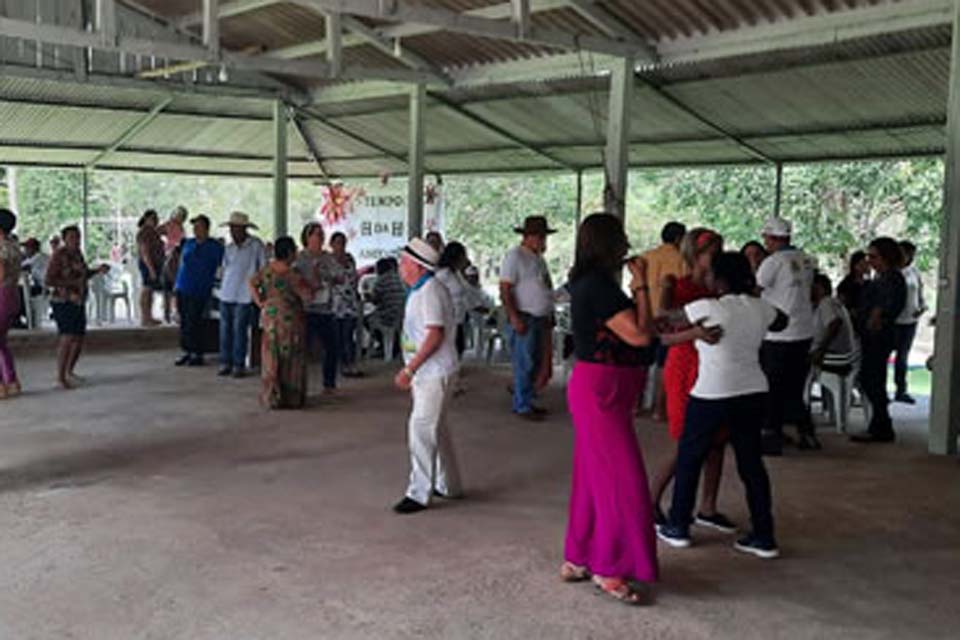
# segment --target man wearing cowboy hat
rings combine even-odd
[[[519,417],[530,420],[541,420],[544,412],[532,404],[535,390],[544,387],[549,381],[551,373],[552,338],[551,329],[554,308],[551,278],[543,255],[547,247],[547,236],[556,231],[549,228],[545,216],[530,216],[514,231],[522,235],[521,243],[506,254],[500,270],[500,287],[501,299],[510,324],[507,331],[510,342],[514,378],[512,411]]]
[[[408,424],[408,441],[411,458],[411,473],[405,497],[394,506],[394,511],[401,514],[415,513],[427,508],[432,497],[457,498],[461,493],[459,472],[446,420],[459,366],[456,348],[456,321],[450,296],[445,286],[433,277],[439,257],[438,252],[423,240],[414,237],[402,250],[399,269],[401,278],[410,289],[404,314],[403,337],[404,368],[394,377],[397,388],[411,391],[413,405]]]
[[[265,247],[260,240],[248,234],[248,228],[258,229],[244,212],[233,212],[225,226],[229,227],[232,243],[226,247],[223,259],[220,292],[220,369],[218,375],[240,377],[245,375],[246,360],[248,348],[248,334],[251,327],[254,312],[248,282],[266,263]]]
[[[768,333],[763,343],[760,354],[761,363],[769,383],[768,413],[764,430],[764,452],[768,455],[782,455],[784,422],[796,424],[800,438],[798,444],[802,449],[820,449],[820,444],[815,435],[809,409],[804,400],[805,386],[810,367],[809,355],[814,332],[813,308],[811,302],[811,291],[815,270],[814,259],[791,244],[792,224],[787,220],[775,217],[767,220],[762,230],[765,247],[770,255],[761,264],[756,275],[762,298],[785,313],[789,319],[788,327],[784,331]]]

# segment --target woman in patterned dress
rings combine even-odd
[[[341,232],[336,232],[331,236],[330,247],[337,266],[335,272],[332,294],[333,309],[337,324],[340,361],[342,375],[346,377],[358,377],[362,375],[356,368],[357,349],[355,336],[361,311],[358,284],[357,266],[354,257],[346,250],[347,242],[346,235]]]
[[[11,236],[16,224],[16,215],[7,209],[0,209],[0,399],[20,394],[21,386],[18,380],[12,355],[7,344],[7,335],[10,328],[20,314],[20,298],[19,293],[21,269],[21,256],[18,244]]]
[[[305,306],[312,298],[314,291],[302,276],[292,268],[296,255],[296,245],[291,237],[282,237],[275,242],[275,258],[251,279],[250,286],[254,303],[261,309],[262,404],[270,409],[289,408],[301,408],[305,403],[307,387],[307,351]]]
[[[660,316],[665,317],[669,327],[661,331],[662,342],[670,347],[663,374],[669,432],[674,442],[679,442],[683,431],[688,400],[699,371],[698,356],[688,323],[676,319],[677,311],[683,312],[684,306],[696,300],[713,296],[707,284],[713,258],[722,250],[723,240],[719,234],[706,228],[694,228],[687,233],[681,244],[681,252],[688,267],[688,275],[678,278],[668,275],[664,280]],[[694,521],[699,525],[710,527],[726,532],[737,530],[728,518],[717,511],[716,504],[723,463],[724,443],[720,442],[710,453],[704,466],[704,484],[701,496],[701,506]],[[660,509],[660,501],[675,472],[677,456],[676,450],[654,477],[651,488],[658,525],[666,521]]]

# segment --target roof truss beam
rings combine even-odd
[[[385,2],[381,0],[293,0],[296,4],[321,11],[334,11],[356,16],[396,22],[430,26],[445,31],[501,40],[526,42],[566,50],[585,50],[621,56],[637,56],[649,62],[653,59],[649,49],[630,43],[626,43],[606,38],[558,31],[531,26],[524,38],[519,37],[515,26],[512,22],[493,19],[425,6],[408,4],[400,0]],[[507,7],[512,16],[513,6],[510,2]],[[393,37],[403,37],[386,31],[384,33]]]
[[[101,161],[108,157],[117,150],[124,144],[133,138],[152,122],[156,119],[163,110],[173,101],[173,97],[169,96],[157,104],[146,114],[129,128],[120,136],[87,163],[86,168],[88,170],[95,168]]]

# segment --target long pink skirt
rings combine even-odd
[[[643,369],[577,362],[568,385],[568,401],[575,429],[575,438],[571,495],[565,549],[565,560],[588,568],[593,574],[605,577],[618,577],[645,582],[656,581],[658,572],[652,504],[643,460],[634,431],[633,414],[638,396],[645,383],[646,373]]]

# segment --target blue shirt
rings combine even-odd
[[[213,287],[217,271],[223,259],[224,249],[222,243],[210,238],[199,244],[196,239],[192,238],[185,241],[182,251],[175,287],[176,291],[190,296],[206,297],[210,295]]]

